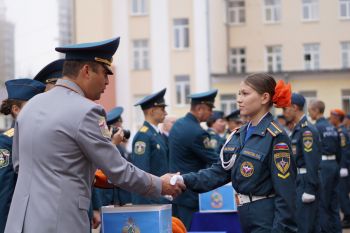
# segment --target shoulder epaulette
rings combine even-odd
[[[8,137],[13,137],[14,133],[14,128],[12,128],[8,130],[3,133],[5,135]]]
[[[139,131],[144,133],[148,131],[149,128],[146,126],[142,126],[144,127],[141,127]]]
[[[272,121],[267,128],[267,131],[274,137],[275,137],[279,134],[283,132],[281,128],[274,122]]]
[[[308,126],[308,122],[306,120],[305,122],[301,124],[302,129],[303,128],[307,126]]]

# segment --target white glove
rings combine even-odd
[[[169,181],[171,185],[175,185],[177,182],[181,182],[183,183],[184,181],[182,176],[180,175],[175,175],[169,180],[171,181]],[[173,197],[170,195],[164,195],[166,196],[162,196],[165,198],[169,200],[169,201],[173,201]]]
[[[342,177],[343,178],[348,176],[348,169],[346,168],[341,168],[340,171],[340,177]]]
[[[309,194],[304,192],[302,195],[302,202],[305,203],[310,203],[314,201],[315,201],[315,195]]]

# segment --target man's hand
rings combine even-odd
[[[118,145],[123,142],[124,138],[124,133],[121,127],[119,128],[118,128],[117,132],[112,136],[112,140],[111,138],[113,144]]]
[[[93,210],[93,213],[92,226],[93,229],[97,229],[101,222],[101,218],[100,213],[98,210]]]
[[[186,188],[186,187],[182,180],[181,182],[179,179],[173,186],[170,182],[171,178],[175,175],[179,175],[179,173],[175,174],[173,174],[167,173],[161,177],[162,183],[162,195],[170,195],[174,198],[183,192]]]

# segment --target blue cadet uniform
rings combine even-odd
[[[93,188],[92,197],[92,206],[93,210],[99,210],[102,206],[111,205],[124,205],[131,202],[131,193],[120,188],[115,186],[114,188],[110,189]],[[116,107],[107,113],[107,124],[110,128],[112,124],[122,120],[121,115],[123,112],[123,107]],[[120,145],[117,145],[118,150],[125,159],[129,160],[128,154],[124,147]]]
[[[164,139],[165,138],[161,135],[157,126],[153,125],[146,121],[145,121],[133,139],[132,146],[131,162],[139,168],[152,174],[157,176],[161,176],[169,172],[169,167],[168,146]],[[141,105],[142,111],[153,107],[161,107],[166,106],[164,98],[165,93],[167,89],[163,89],[163,90],[145,97],[136,103],[135,106]],[[133,193],[132,196],[132,204],[142,204],[169,203],[169,201],[165,199],[148,199],[141,196]]]
[[[0,233],[4,232],[5,227],[10,206],[15,186],[16,185],[17,175],[13,168],[12,157],[12,143],[14,132],[14,128],[11,128],[0,135],[0,182],[1,186],[0,193]],[[17,79],[13,80],[10,80],[5,83],[8,94],[8,99],[15,100],[27,101],[28,100],[37,94],[41,93],[45,90],[45,85],[37,81],[29,79]]]
[[[218,161],[219,156],[212,147],[210,143],[210,135],[200,125],[200,123],[192,113],[187,113],[185,117],[178,119],[173,126],[169,135],[169,153],[170,172],[179,172],[183,174],[191,172],[196,172],[209,166]],[[198,201],[198,194],[190,190],[187,190],[173,201],[173,215],[180,218],[188,230],[190,227],[193,213],[199,210]],[[217,90],[213,90],[208,92],[195,94],[188,96],[191,98],[192,104],[203,103],[213,107],[214,101],[217,94]]]
[[[224,113],[221,111],[213,111],[212,115],[207,121],[208,128],[207,131],[210,135],[210,143],[213,149],[219,154],[226,140],[213,130],[210,125],[214,123],[215,123],[215,121],[219,119],[223,119],[223,117]]]
[[[339,196],[338,192],[339,178],[339,166],[337,161],[340,161],[340,142],[339,138],[338,133],[335,127],[330,124],[323,116],[316,121],[315,125],[318,130],[321,140],[321,151],[320,174],[321,189],[320,198],[320,220],[321,232],[333,233],[334,232],[341,232],[341,228],[339,212],[339,204],[338,200]]]
[[[63,66],[65,60],[63,59],[59,59],[50,63],[43,68],[38,73],[33,79],[41,82],[45,84],[55,84],[58,79],[61,78],[62,78],[62,74]]]
[[[319,232],[319,189],[319,167],[321,155],[320,148],[320,140],[318,132],[315,126],[310,123],[304,115],[296,125],[291,134],[292,151],[295,157],[298,172],[296,184],[297,186],[297,194],[296,205],[297,209],[296,216],[298,227],[298,233],[309,232]],[[305,104],[305,99],[301,94],[292,93],[292,103],[303,108]],[[306,200],[303,196],[304,193],[309,194],[314,196],[315,200]],[[304,220],[308,219],[308,221]]]
[[[273,120],[273,116],[268,112],[257,126],[253,127],[248,125],[243,126],[233,134],[230,137],[226,142],[222,151],[222,162],[217,163],[208,169],[202,170],[197,173],[192,173],[183,175],[184,181],[188,189],[198,192],[206,192],[221,186],[231,181],[233,186],[237,193],[236,197],[242,230],[247,233],[264,232],[277,232],[282,233],[293,232],[297,232],[297,228],[295,218],[295,206],[296,188],[295,184],[296,174],[296,166],[294,160],[291,156],[292,152],[289,138]]]

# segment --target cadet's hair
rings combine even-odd
[[[275,93],[276,82],[274,78],[270,75],[266,73],[254,73],[256,74],[252,74],[245,78],[244,83],[251,87],[252,88],[261,95],[267,92],[270,96],[269,106],[273,106],[273,97]]]
[[[310,107],[313,108],[314,108],[318,109],[321,114],[323,114],[325,110],[325,103],[323,101],[319,100],[311,100],[310,103]]]
[[[78,76],[80,69],[85,65],[89,65],[94,72],[97,72],[99,63],[92,61],[81,61],[73,60],[71,61],[69,60],[64,62],[62,74],[64,75],[62,76],[67,76],[73,79],[77,76]]]
[[[12,112],[12,106],[14,105],[20,108],[22,107],[24,101],[11,99],[4,99],[0,107],[0,113],[5,114],[3,115],[7,115],[11,114],[13,117]]]
[[[206,122],[206,124],[208,127],[212,127],[212,126],[215,122],[216,120],[215,119],[210,117]]]

